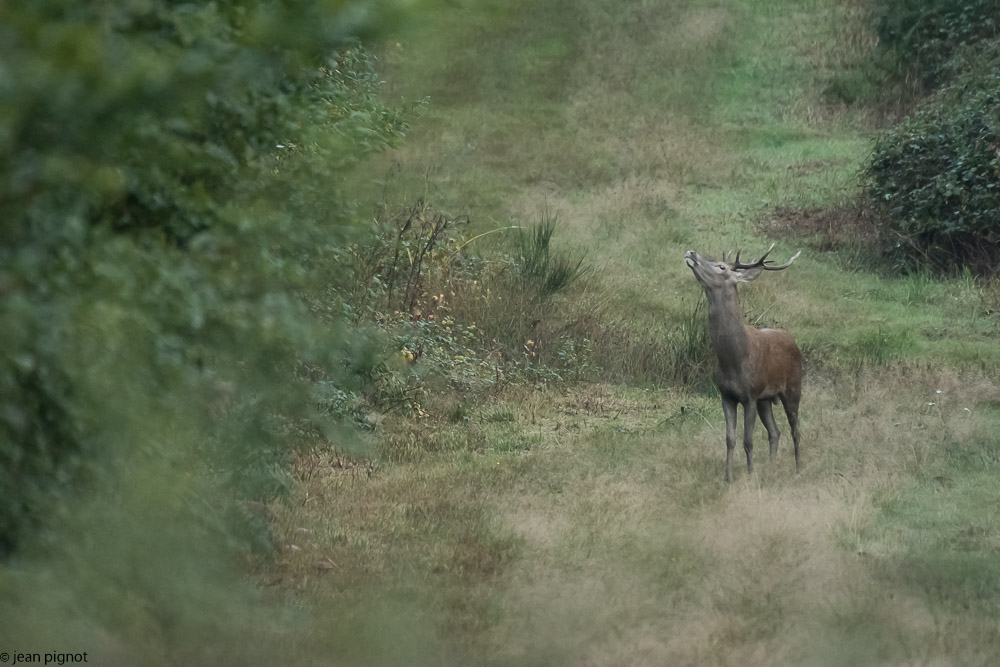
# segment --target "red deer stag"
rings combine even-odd
[[[772,404],[780,398],[788,420],[794,444],[796,471],[799,471],[799,444],[798,413],[803,377],[801,352],[791,336],[785,332],[771,329],[757,329],[744,323],[737,296],[737,285],[756,279],[765,270],[773,271],[785,269],[799,256],[799,252],[783,265],[773,266],[766,258],[773,248],[774,244],[757,262],[742,264],[738,252],[734,261],[728,262],[725,253],[721,262],[702,257],[693,251],[685,253],[685,262],[704,289],[708,303],[708,318],[711,344],[718,362],[714,381],[720,392],[725,416],[727,453],[725,478],[728,483],[732,480],[732,460],[737,428],[737,405],[742,404],[744,412],[743,441],[747,459],[748,473],[752,473],[753,433],[758,413],[768,434],[771,461],[775,458],[780,434],[772,410]]]

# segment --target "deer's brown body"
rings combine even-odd
[[[772,404],[778,400],[782,401],[792,434],[797,471],[799,467],[799,449],[798,408],[801,397],[803,373],[801,353],[790,334],[772,329],[757,329],[744,323],[737,296],[737,284],[755,279],[765,270],[785,269],[798,255],[783,266],[772,267],[765,260],[767,253],[753,264],[740,264],[738,254],[735,262],[717,261],[703,257],[689,250],[684,259],[704,289],[707,297],[710,338],[718,363],[714,380],[720,392],[726,421],[726,481],[732,480],[732,457],[736,442],[737,406],[742,405],[744,410],[744,426],[743,441],[747,459],[748,472],[752,472],[753,431],[758,415],[768,433],[770,459],[776,455],[780,433],[773,415]]]

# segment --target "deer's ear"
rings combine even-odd
[[[737,282],[748,282],[754,280],[760,276],[763,270],[762,267],[748,269],[735,271]]]

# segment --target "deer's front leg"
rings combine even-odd
[[[746,453],[748,473],[752,473],[752,461],[753,435],[756,423],[757,415],[757,403],[753,400],[749,400],[743,404],[744,408],[744,448]]]
[[[732,459],[736,441],[737,411],[737,403],[723,396],[722,401],[726,424],[726,442],[727,452],[725,476],[726,482],[732,482]]]

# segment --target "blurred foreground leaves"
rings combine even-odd
[[[169,609],[168,572],[143,575],[142,559],[184,571],[192,557],[214,561],[266,538],[247,501],[281,494],[285,456],[303,428],[330,436],[338,425],[311,407],[303,365],[346,388],[357,343],[350,341],[336,309],[307,308],[305,296],[344,278],[335,258],[351,239],[357,215],[340,177],[367,154],[385,149],[401,138],[418,106],[392,109],[380,103],[371,59],[356,41],[390,22],[400,9],[391,2],[350,3],[318,0],[197,2],[50,0],[0,4],[0,343],[0,549],[12,569],[0,573],[0,600],[13,601],[17,558],[71,554],[64,577],[96,581],[89,603],[139,624],[152,622],[129,607]],[[16,616],[15,606],[0,607],[0,627]],[[135,598],[127,605],[113,581]],[[197,576],[184,585],[201,590]],[[98,598],[118,596],[105,607]]]

